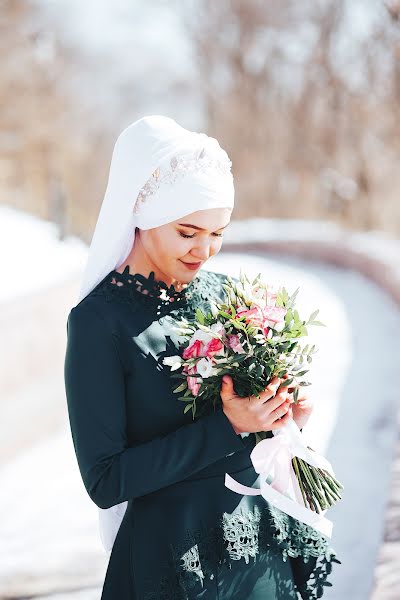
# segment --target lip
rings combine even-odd
[[[195,270],[199,268],[200,267],[202,263],[201,261],[196,263],[187,263],[181,260],[181,261],[187,268],[191,270]]]

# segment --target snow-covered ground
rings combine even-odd
[[[0,302],[17,299],[41,291],[50,286],[61,284],[80,271],[87,255],[87,246],[76,238],[70,237],[60,244],[58,237],[58,231],[55,224],[3,205],[0,209],[0,269],[3,279],[3,283],[0,287]]]
[[[323,597],[329,600],[366,600],[370,595],[373,571],[381,535],[396,429],[398,353],[397,340],[400,333],[399,309],[391,299],[363,276],[352,271],[285,256],[265,256],[242,253],[238,244],[238,252],[222,252],[207,263],[206,269],[227,272],[238,277],[240,266],[253,276],[260,272],[274,285],[284,285],[291,294],[299,286],[298,303],[300,315],[306,319],[315,309],[320,308],[318,318],[328,327],[309,327],[310,340],[320,348],[313,361],[308,379],[313,385],[307,389],[315,404],[315,410],[304,432],[311,446],[327,456],[345,487],[342,502],[328,512],[334,523],[332,542],[343,564],[334,566],[331,589],[327,589]],[[107,559],[101,548],[97,527],[97,509],[87,496],[78,472],[67,420],[59,431],[51,431],[0,469],[0,513],[0,596],[4,595],[55,594],[50,598],[91,600],[100,596],[100,586],[104,578]],[[86,256],[86,247],[75,239],[58,242],[54,226],[3,207],[0,211],[0,238],[3,275],[7,274],[7,289],[2,289],[1,302],[59,285],[76,274],[76,292]],[[313,239],[320,234],[324,240],[338,232],[327,223],[311,231],[310,223],[256,219],[249,224],[231,222],[226,235],[227,241],[241,242],[268,239]],[[391,260],[396,242],[382,239],[378,244],[379,234],[369,234],[359,242],[373,250],[389,244]],[[62,590],[82,588],[79,596],[71,592],[62,595]],[[12,270],[7,270],[6,252],[12,257]],[[35,404],[36,397],[27,397],[26,401]],[[346,244],[350,243],[349,234],[343,234]]]

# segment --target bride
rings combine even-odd
[[[173,391],[174,381],[161,359],[175,353],[180,343],[173,326],[180,317],[193,318],[197,306],[206,310],[210,302],[222,301],[225,275],[204,269],[207,260],[221,250],[224,230],[229,224],[234,204],[234,189],[230,158],[215,138],[185,129],[169,117],[154,114],[135,121],[120,134],[114,147],[108,184],[92,240],[78,301],[68,315],[64,374],[69,420],[78,466],[89,497],[98,507],[101,539],[106,550],[111,551],[102,591],[101,600],[156,600],[195,599],[280,600],[321,598],[333,562],[339,562],[326,537],[257,496],[241,496],[224,486],[225,472],[246,486],[257,485],[257,475],[249,458],[256,441],[253,432],[264,430],[271,436],[292,415],[300,428],[304,426],[313,407],[305,398],[295,408],[291,406],[293,399],[279,378],[274,378],[260,395],[245,402],[235,394],[231,378],[221,389],[222,407],[193,421],[189,412],[185,414]]]

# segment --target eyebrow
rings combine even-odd
[[[206,230],[202,228],[192,224],[182,223],[178,223],[178,225],[179,225],[191,228],[198,230],[204,231]],[[223,229],[227,227],[230,223],[230,222],[224,226],[218,229]]]

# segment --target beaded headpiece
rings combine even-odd
[[[230,159],[219,160],[207,155],[204,146],[198,155],[193,157],[173,156],[165,168],[157,167],[141,189],[138,194],[132,210],[135,215],[139,214],[140,208],[147,198],[157,192],[162,184],[173,184],[180,178],[185,177],[188,173],[199,172],[218,172],[222,174],[226,174],[230,173],[232,163]]]

